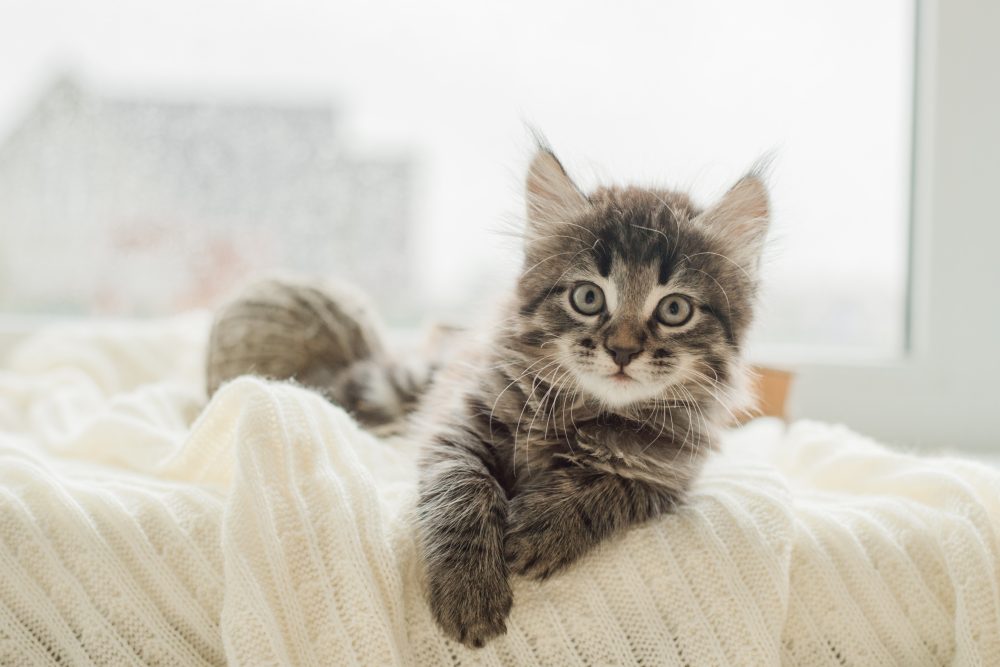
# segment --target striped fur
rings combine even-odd
[[[406,375],[385,351],[367,313],[342,296],[325,297],[301,286],[265,285],[265,298],[253,292],[220,313],[212,338],[209,389],[260,359],[251,369],[318,387],[372,428],[396,427],[415,408],[406,428],[423,443],[417,518],[431,609],[445,634],[475,648],[502,632],[512,603],[511,574],[544,579],[569,565],[601,541],[678,506],[714,445],[717,428],[740,403],[744,369],[739,352],[752,316],[760,251],[767,231],[768,195],[758,174],[747,175],[712,208],[702,211],[683,194],[662,190],[605,187],[586,195],[575,186],[551,151],[542,146],[528,169],[524,263],[514,291],[498,312],[498,322],[483,343],[471,341],[427,385],[426,376]],[[606,300],[600,311],[587,316],[572,305],[580,285],[598,285]],[[683,324],[668,325],[656,314],[678,294],[691,309]],[[269,356],[282,345],[291,345],[287,335],[309,339],[280,363]]]
[[[429,383],[431,367],[424,359],[399,361],[386,350],[374,313],[359,293],[346,285],[319,285],[289,278],[267,278],[250,285],[217,311],[210,336],[207,363],[207,389],[210,396],[226,381],[247,373],[277,379],[290,379],[317,390],[350,412],[361,423],[381,435],[397,434],[404,426],[404,417],[412,411]]]
[[[709,211],[701,211],[682,193],[632,188],[602,188],[586,196],[571,182],[552,152],[542,146],[531,165],[527,181],[528,209],[524,264],[514,295],[501,311],[501,320],[489,342],[443,373],[434,384],[415,425],[426,448],[422,459],[418,518],[432,610],[445,633],[477,648],[503,631],[512,600],[509,577],[514,574],[544,579],[570,564],[602,540],[677,506],[715,443],[715,429],[738,404],[743,368],[738,350],[751,320],[759,254],[767,226],[767,194],[758,176],[748,175]],[[685,326],[666,327],[653,317],[660,296],[679,293],[689,297],[694,309]],[[586,281],[605,286],[607,305],[599,315],[583,316],[570,303],[575,287]],[[622,348],[633,351],[627,365],[620,365]]]

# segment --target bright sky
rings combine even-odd
[[[428,268],[426,287],[445,296],[458,288],[456,277],[503,267],[495,231],[520,210],[517,195],[529,145],[524,120],[539,126],[585,186],[598,176],[690,187],[703,200],[718,193],[765,151],[775,150],[774,187],[776,230],[770,269],[773,283],[791,280],[835,284],[845,281],[900,283],[904,274],[912,69],[912,0],[786,0],[612,3],[522,0],[486,4],[459,0],[306,2],[302,0],[159,0],[0,0],[0,131],[5,130],[56,71],[75,71],[100,90],[228,94],[238,97],[338,100],[352,141],[359,148],[410,152],[421,166],[420,224]]]

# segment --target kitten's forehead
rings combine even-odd
[[[589,194],[585,204],[570,217],[563,217],[535,227],[526,247],[525,270],[521,278],[527,295],[544,285],[564,281],[568,274],[585,267],[606,278],[617,261],[632,265],[651,265],[656,267],[658,283],[665,283],[669,277],[669,259],[681,252],[688,254],[705,250],[701,230],[690,222],[701,213],[686,194],[667,190],[645,189],[634,187],[601,187]]]
[[[592,197],[593,206],[592,219],[588,221],[592,229],[596,230],[598,242],[594,249],[599,268],[608,270],[616,258],[630,264],[654,264],[676,253],[680,245],[692,241],[692,234],[697,234],[688,223],[698,212],[686,195],[666,191],[646,190],[628,188],[598,190]],[[666,275],[658,275],[660,282],[666,282]]]
[[[591,197],[593,208],[590,219],[586,221],[588,228],[593,230],[595,238],[591,253],[595,267],[603,277],[615,273],[617,282],[634,286],[643,285],[647,290],[656,284],[665,285],[670,279],[678,259],[701,245],[703,241],[700,231],[689,224],[699,212],[685,194],[675,192],[633,188],[619,189],[606,189],[597,190]]]
[[[589,206],[574,219],[559,222],[545,241],[547,248],[531,257],[531,265],[522,277],[521,286],[526,299],[530,300],[540,293],[547,293],[553,285],[592,280],[603,287],[610,282],[614,286],[611,306],[628,303],[637,307],[662,286],[676,283],[685,273],[681,265],[685,257],[708,250],[710,241],[699,226],[691,222],[700,212],[685,194],[664,190],[606,187],[594,191],[588,198]]]

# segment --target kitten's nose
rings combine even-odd
[[[624,342],[619,340],[615,340],[607,339],[604,344],[605,348],[619,366],[623,368],[631,362],[642,350],[642,346],[635,341]]]

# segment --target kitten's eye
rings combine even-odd
[[[598,314],[603,310],[605,301],[604,294],[600,287],[590,282],[581,282],[574,287],[570,295],[570,301],[575,310],[582,314],[590,316]]]
[[[660,300],[655,312],[657,318],[662,324],[675,327],[685,324],[691,317],[693,313],[693,307],[690,300],[685,296],[678,294],[673,294],[667,296]]]

